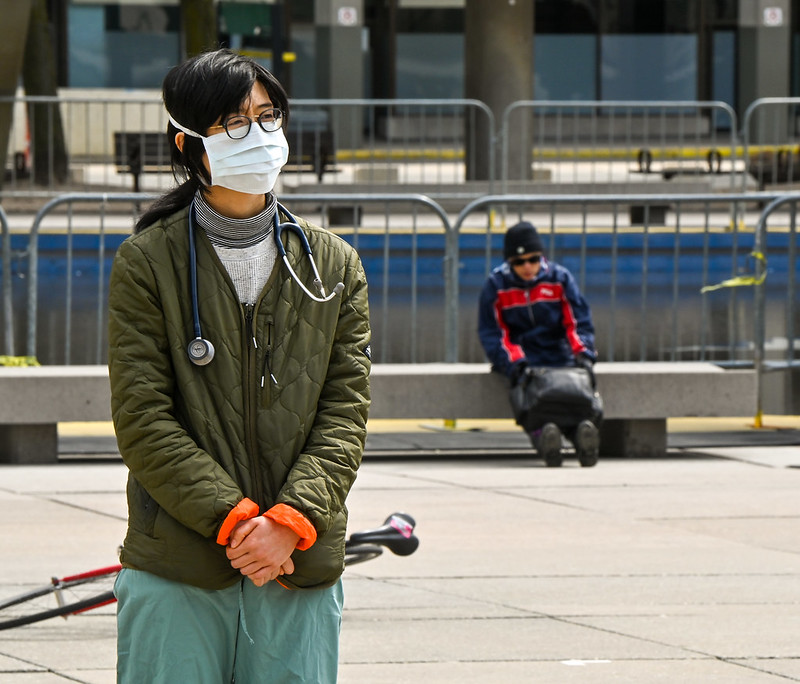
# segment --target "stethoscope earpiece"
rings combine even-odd
[[[190,341],[187,347],[187,353],[192,363],[199,366],[207,365],[214,357],[215,350],[213,344],[209,341],[200,337],[198,337]]]
[[[274,219],[275,228],[274,237],[279,254],[291,276],[308,297],[319,303],[330,301],[344,290],[344,282],[337,283],[332,292],[326,296],[307,238],[294,217],[281,205],[277,203]],[[215,350],[212,343],[202,337],[199,313],[197,275],[197,260],[194,230],[194,204],[189,207],[188,223],[189,227],[190,277],[193,323],[195,337],[188,344],[187,353],[192,363],[199,366],[207,365],[214,357]],[[315,277],[314,282],[321,296],[313,295],[300,280],[289,262],[281,237],[283,229],[288,229],[298,236],[307,255]],[[289,217],[289,221],[281,223],[278,218],[278,211],[282,211]]]

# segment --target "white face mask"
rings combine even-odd
[[[273,189],[281,168],[285,165],[288,159],[288,144],[282,129],[267,133],[256,122],[252,122],[248,135],[240,139],[231,139],[224,130],[217,134],[206,137],[180,125],[170,115],[170,121],[174,126],[188,135],[202,139],[208,157],[211,176],[211,184],[248,194],[266,194]]]

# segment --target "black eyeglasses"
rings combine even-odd
[[[527,263],[532,264],[536,264],[540,263],[541,259],[541,255],[535,255],[523,258],[521,257],[513,258],[509,259],[509,263],[513,266],[521,266]]]
[[[278,108],[272,108],[261,112],[258,117],[252,118],[245,115],[236,115],[229,118],[220,125],[212,126],[208,128],[224,128],[228,136],[232,139],[242,139],[248,135],[253,121],[257,122],[260,127],[266,132],[273,132],[278,130],[282,127],[283,121],[283,112]]]

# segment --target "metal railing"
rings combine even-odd
[[[744,162],[751,175],[762,189],[766,184],[789,183],[800,180],[800,98],[762,98],[750,104],[744,114],[741,132]]]
[[[292,157],[280,179],[286,189],[301,192],[321,184],[343,187],[357,185],[362,191],[384,192],[399,185],[422,185],[430,192],[438,186],[449,189],[476,174],[475,165],[482,162],[494,169],[494,122],[491,110],[481,101],[466,99],[389,99],[383,100],[309,99],[291,101],[286,135],[294,156],[306,163],[294,163]],[[13,105],[16,114],[10,136],[7,179],[2,189],[2,196],[36,196],[51,197],[68,192],[124,192],[136,186],[126,156],[135,150],[119,142],[123,134],[141,135],[144,148],[144,134],[161,134],[167,130],[167,115],[158,94],[148,97],[137,95],[96,98],[72,96],[0,96],[0,104]],[[161,192],[173,184],[165,135],[161,162],[148,165],[141,177],[142,192]],[[466,142],[472,148],[484,144],[483,155],[467,158],[464,149]],[[66,170],[58,165],[57,149],[64,149],[68,163]],[[483,143],[478,139],[478,130],[488,131]],[[41,121],[42,138],[35,135]]]
[[[56,278],[49,284],[51,296],[63,296],[63,304],[51,302],[51,314],[64,317],[60,326],[52,316],[48,322],[48,343],[46,363],[57,363],[56,358],[68,365],[73,362],[73,324],[76,313],[76,302],[88,314],[81,317],[79,328],[84,332],[92,322],[91,309],[84,300],[94,298],[94,335],[83,336],[81,340],[85,350],[79,362],[98,364],[106,362],[107,291],[109,270],[108,258],[113,256],[115,248],[109,252],[106,247],[110,217],[106,210],[109,204],[128,204],[132,209],[130,222],[120,231],[119,216],[115,216],[117,227],[116,234],[120,240],[130,234],[135,216],[142,204],[153,200],[157,197],[137,193],[122,194],[74,194],[58,197],[46,203],[34,217],[29,236],[27,281],[28,285],[26,355],[38,358],[40,351],[39,327],[40,263],[40,238],[47,219],[57,219],[56,234],[64,239],[64,244],[55,248]],[[78,257],[75,241],[80,236],[86,233],[96,237],[96,243],[82,250],[87,256]],[[83,212],[97,208],[97,213],[92,212],[87,226],[85,213],[83,225],[75,226],[79,215],[75,205],[80,206]],[[52,337],[58,334],[58,328],[62,328],[60,336],[63,342],[62,353],[56,356],[57,344]],[[90,273],[79,297],[75,295],[76,282],[80,279],[83,286],[85,273]],[[66,206],[66,215],[55,217],[55,209]],[[93,347],[94,355],[87,351]]]
[[[798,98],[766,98],[750,104],[740,132],[735,112],[723,101],[521,101],[510,104],[498,122],[486,104],[473,99],[292,100],[287,136],[294,156],[302,161],[288,165],[279,180],[279,192],[384,192],[402,187],[441,200],[451,195],[458,203],[491,193],[542,192],[557,194],[595,192],[678,192],[747,191],[757,182],[761,186],[800,178],[797,117]],[[137,93],[104,98],[72,95],[0,97],[0,104],[13,105],[14,119],[1,197],[54,197],[67,192],[128,192],[135,184],[126,159],[127,149],[118,143],[122,134],[163,134],[168,117],[155,90],[150,98]],[[163,161],[144,170],[141,179],[142,192],[162,192],[173,184],[164,144]],[[56,150],[64,148],[68,167],[61,168]]]
[[[722,101],[515,101],[504,111],[498,136],[501,144],[502,192],[507,194],[510,180],[531,178],[544,184],[558,185],[557,193],[573,192],[564,184],[614,184],[614,192],[648,191],[646,185],[660,180],[689,179],[696,185],[698,177],[728,171],[730,190],[735,190],[733,172],[743,170],[738,162],[736,141],[737,119],[734,110]],[[514,165],[510,163],[510,142],[513,137],[516,147],[533,150],[531,155],[519,154]]]
[[[448,304],[449,325],[461,332],[453,338],[472,346],[467,350],[449,350],[451,358],[461,359],[476,352],[476,344],[466,332],[476,328],[476,301],[488,271],[502,260],[502,232],[516,220],[527,219],[539,228],[548,256],[571,269],[592,307],[601,361],[650,360],[697,360],[727,363],[754,362],[756,315],[795,299],[793,263],[777,257],[766,283],[771,297],[757,303],[754,287],[737,287],[755,284],[756,254],[767,255],[767,239],[755,246],[755,227],[761,219],[761,207],[778,197],[772,193],[718,195],[670,194],[589,195],[581,196],[503,195],[483,197],[468,204],[453,223],[460,252],[449,259],[450,264],[468,265],[455,280],[459,285],[457,297]],[[794,335],[791,319],[799,314],[793,310],[791,316],[773,316],[769,332],[776,339]],[[793,213],[774,237],[786,236],[793,245],[795,238]],[[465,233],[478,234],[481,238],[465,256]]]
[[[421,360],[422,335],[434,334],[434,340],[427,340],[441,357],[447,357],[447,349],[456,344],[443,312],[445,303],[455,297],[457,286],[449,261],[455,237],[447,215],[440,205],[428,197],[420,194],[294,194],[289,197],[293,207],[300,207],[303,217],[344,236],[359,252],[367,274],[369,286],[374,361],[388,362],[400,352],[411,364]],[[431,269],[443,294],[442,302],[422,302],[429,297]],[[399,249],[403,253],[396,264],[390,242],[402,238],[406,244]],[[445,246],[436,248],[430,253],[426,244],[430,239]],[[362,210],[365,206],[379,211],[369,214]],[[341,226],[330,225],[334,215]],[[400,278],[394,278],[395,270],[400,270]]]
[[[13,103],[15,114],[10,133],[8,172],[3,187],[3,196],[36,196],[51,197],[68,192],[96,192],[112,190],[123,191],[132,184],[124,169],[115,163],[114,134],[118,132],[165,131],[167,118],[160,98],[121,94],[111,98],[70,96],[34,96],[0,97],[0,104]],[[152,176],[154,189],[161,190],[167,187],[169,174]],[[59,164],[59,151],[66,155],[66,168]]]
[[[38,356],[43,363],[104,363],[106,359],[107,292],[110,263],[116,247],[130,232],[141,207],[157,197],[153,195],[125,193],[117,194],[72,194],[55,198],[43,206],[33,219],[28,250],[27,355]],[[453,243],[447,214],[431,199],[416,194],[348,195],[292,195],[291,211],[339,233],[358,249],[370,273],[370,307],[374,309],[373,322],[375,361],[387,361],[390,353],[402,353],[411,363],[419,359],[420,327],[433,331],[438,340],[432,353],[442,359],[446,345],[452,344],[444,327],[443,303],[420,302],[429,288],[430,271],[435,270],[444,301],[451,299],[455,284],[447,277],[452,270],[442,265],[447,258],[444,247],[432,255],[422,254],[426,247],[419,244],[432,236],[443,245]],[[42,227],[50,225],[49,235],[61,239],[51,252],[46,284],[40,271]],[[404,239],[402,263],[393,263],[390,240]],[[109,212],[108,205],[129,205],[131,214]],[[368,217],[361,218],[361,206],[378,208]],[[394,269],[400,267],[401,275],[393,286],[391,280]],[[89,244],[76,245],[77,240],[90,234]],[[39,304],[44,298],[48,309],[43,313]],[[351,227],[338,227],[331,224],[343,221]]]
[[[754,252],[761,258],[756,259],[756,271],[754,275],[755,300],[754,363],[758,380],[757,390],[756,423],[760,428],[764,410],[763,383],[763,375],[767,368],[775,369],[800,367],[800,359],[796,358],[795,330],[798,323],[795,319],[797,315],[796,273],[797,253],[797,212],[800,195],[777,197],[767,205],[762,212],[755,230]],[[787,252],[788,263],[786,288],[787,292],[783,311],[785,323],[786,355],[782,360],[776,359],[768,363],[766,349],[767,317],[768,313],[766,280],[768,273],[767,237],[768,233],[768,221],[772,218],[779,208],[790,204],[789,227],[789,236]]]
[[[472,99],[309,99],[292,101],[288,130],[325,126],[332,132],[335,151],[336,170],[324,177],[326,185],[355,185],[359,190],[385,192],[386,188],[399,185],[424,187],[426,194],[437,194],[478,175],[477,163],[488,164],[488,183],[493,182],[495,163],[495,120],[491,109],[483,102]],[[482,146],[480,153],[472,156],[466,155],[466,150]],[[297,184],[303,193],[305,183],[301,177]]]
[[[725,365],[794,363],[798,311],[794,265],[797,257],[796,208],[800,195],[780,196],[770,192],[726,195],[592,195],[588,196],[492,195],[470,202],[453,222],[437,202],[420,194],[312,194],[281,198],[294,213],[338,233],[357,248],[368,276],[374,339],[374,357],[377,362],[484,361],[477,337],[477,301],[489,270],[501,262],[504,230],[519,219],[531,220],[540,230],[548,256],[571,270],[592,307],[599,353],[603,361],[670,360],[705,360]],[[139,210],[153,195],[129,194],[71,194],[51,201],[36,214],[28,238],[27,263],[18,262],[17,277],[27,277],[27,353],[45,363],[105,363],[107,282],[115,247],[129,234]],[[9,316],[9,251],[5,230],[3,248],[5,313]],[[13,329],[14,320],[6,320],[7,331]],[[760,283],[765,267],[770,276]]]

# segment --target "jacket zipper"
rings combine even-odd
[[[272,321],[267,322],[267,345],[265,351],[261,377],[261,388],[264,389],[266,377],[268,374],[272,384],[277,387],[278,383],[277,380],[272,372],[271,362],[272,346],[271,339],[272,325]]]
[[[527,307],[529,314],[530,319],[532,323],[535,323],[535,319],[533,311],[533,304],[531,300],[531,289],[527,288],[525,291],[527,304]]]
[[[261,507],[264,503],[262,495],[263,489],[260,470],[257,458],[257,435],[256,418],[258,409],[256,393],[250,378],[256,377],[256,362],[258,347],[254,324],[254,307],[248,303],[245,307],[245,336],[249,336],[249,341],[246,345],[246,373],[244,405],[245,409],[245,440],[246,450],[250,464],[253,481],[254,494],[253,498]]]

